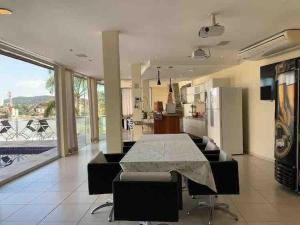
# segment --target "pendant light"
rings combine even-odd
[[[11,15],[12,14],[12,10],[5,8],[0,8],[0,15]]]
[[[157,80],[157,85],[161,85],[160,76],[160,67],[157,67],[158,71]]]
[[[170,77],[169,90],[170,94],[171,93],[173,92],[172,88],[171,77]],[[170,66],[169,65],[169,69],[172,69],[174,67]]]
[[[170,77],[169,91],[170,92],[172,93],[173,92],[172,88],[171,79]]]

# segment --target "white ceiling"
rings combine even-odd
[[[14,11],[13,15],[0,17],[0,38],[20,47],[47,57],[67,66],[78,72],[92,76],[103,78],[101,40],[101,31],[110,30],[120,30],[120,48],[121,74],[122,78],[130,78],[130,64],[150,61],[150,66],[145,73],[145,77],[152,78],[156,76],[156,68],[158,64],[163,65],[174,64],[173,75],[182,78],[209,73],[238,63],[236,55],[238,50],[282,30],[292,28],[299,28],[300,14],[300,7],[299,0],[212,0],[208,1],[190,0],[42,0],[0,0],[0,7],[6,7]],[[197,34],[200,27],[211,24],[209,14],[212,12],[220,12],[216,20],[226,27],[225,33],[220,37],[205,39],[200,39]],[[195,47],[200,46],[214,45],[222,40],[230,42],[227,46],[212,48],[212,58],[206,61],[194,61],[187,58]],[[162,76],[170,76],[170,71],[162,69]],[[82,53],[86,54],[89,58],[80,58],[74,55]],[[73,49],[72,53],[69,49]]]

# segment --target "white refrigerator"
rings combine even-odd
[[[242,114],[242,88],[222,87],[211,88],[208,94],[210,95],[208,99],[209,99],[206,105],[207,111],[207,128],[208,136],[213,139],[220,148],[221,149],[230,154],[243,154],[243,137]]]

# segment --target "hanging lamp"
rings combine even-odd
[[[169,91],[169,92],[173,92],[172,88],[171,79],[170,77]]]
[[[157,67],[158,71],[157,80],[157,85],[161,85],[160,76],[160,67]]]
[[[171,77],[170,78],[169,88],[169,92],[173,93],[171,92],[173,92],[172,88]],[[169,69],[172,69],[174,67],[170,66],[169,65]],[[170,74],[170,76],[171,76],[171,75]]]

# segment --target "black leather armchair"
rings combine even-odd
[[[123,142],[123,153],[125,153],[126,154],[136,142],[134,141],[125,141],[127,142]]]
[[[115,220],[138,221],[153,221],[176,222],[178,221],[178,212],[180,207],[179,192],[179,188],[178,190],[180,180],[179,175],[175,172],[171,172],[171,180],[166,182],[167,181],[122,181],[119,174],[113,182],[114,211]]]
[[[203,152],[204,156],[206,157],[208,161],[218,161],[219,159],[219,153],[214,154],[210,153]]]
[[[205,143],[195,143],[200,150],[203,151],[204,151],[207,144]]]
[[[124,141],[123,144],[123,146],[127,146],[131,147],[137,142],[133,141]]]
[[[123,146],[123,152],[124,154],[128,153],[128,152],[131,148],[133,146]]]
[[[88,164],[87,168],[88,172],[88,186],[90,195],[99,194],[103,194],[112,193],[112,184],[113,180],[121,170],[119,163],[121,159],[122,159],[124,155],[123,153],[113,154],[104,154],[100,151]],[[99,206],[92,210],[92,215],[98,210],[105,207],[109,206],[113,206],[113,202],[107,202]],[[113,207],[110,214],[108,220],[112,222],[113,211]]]
[[[207,143],[195,143],[199,149],[206,157],[209,161],[218,161],[219,159],[220,150],[219,149],[211,150],[206,150]]]
[[[217,190],[217,192],[212,191],[211,189],[206,186],[199,184],[189,180],[187,184],[189,194],[193,196],[198,195],[210,195],[210,204],[199,204],[199,207],[206,207],[210,209],[209,224],[212,224],[213,214],[214,209],[221,210],[231,215],[235,220],[239,220],[237,216],[229,210],[229,205],[224,203],[215,203],[215,195],[236,195],[240,193],[239,186],[239,182],[238,163],[236,160],[227,158],[225,153],[222,150],[220,157],[218,161],[210,161],[210,163],[215,182]]]
[[[209,142],[213,142],[214,141],[210,138],[206,136],[201,137],[203,138],[192,138],[193,141],[201,151],[204,151],[206,147]]]
[[[196,144],[202,144],[203,143],[203,139],[200,137],[192,137],[192,141]]]

